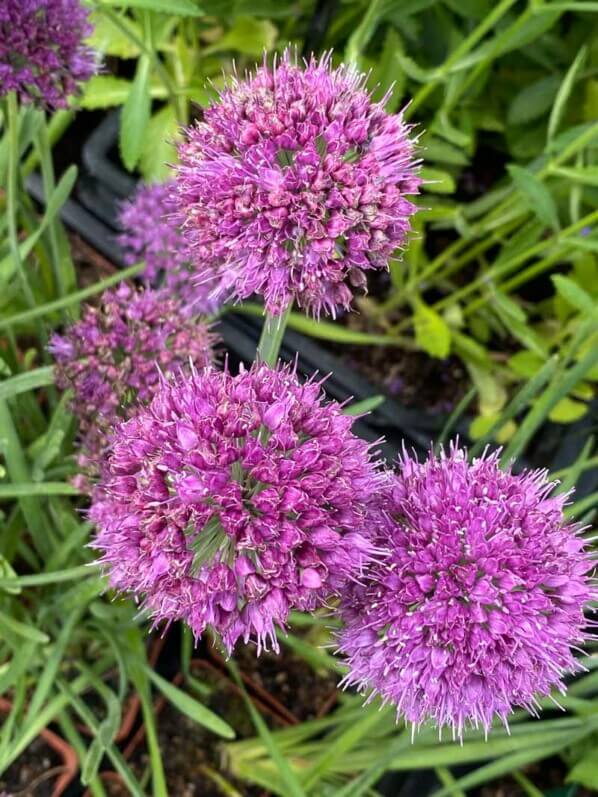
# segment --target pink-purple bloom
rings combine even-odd
[[[89,11],[77,0],[4,0],[0,5],[0,97],[14,90],[23,102],[32,102],[38,106],[52,109],[66,107],[68,97],[78,92],[80,84],[89,79],[96,69],[95,53],[82,42],[93,31],[88,19]]]
[[[290,368],[273,368],[258,363],[236,375],[208,368],[160,385],[152,402],[116,429],[98,495],[89,514],[99,530],[93,546],[100,550],[113,587],[134,594],[155,621],[185,620],[198,638],[211,625],[230,652],[238,639],[257,642],[258,650],[271,644],[277,651],[276,628],[285,627],[291,608],[312,611],[348,580],[360,574],[371,547],[367,535],[367,504],[383,477],[367,443],[351,432],[353,420],[336,402],[325,403],[319,382],[300,383]]]
[[[315,316],[351,306],[354,288],[365,288],[367,271],[386,268],[391,255],[405,243],[415,207],[406,196],[417,193],[419,185],[410,130],[400,114],[390,115],[384,111],[384,102],[374,102],[364,87],[365,77],[345,65],[333,70],[330,54],[298,66],[289,49],[272,69],[265,63],[244,80],[233,79],[194,127],[189,128],[186,141],[180,146],[174,195],[181,224],[194,259],[219,275],[222,294],[243,300],[255,293],[263,295],[268,313],[279,314],[293,301]]]
[[[126,262],[130,265],[145,259],[146,267],[140,277],[146,284],[153,287],[162,286],[174,295],[180,296],[190,313],[214,313],[219,304],[213,272],[200,269],[198,265],[193,266],[186,242],[173,216],[173,208],[170,196],[172,184],[168,182],[163,184],[141,185],[132,199],[123,204],[120,215],[120,222],[124,231],[119,237],[119,242],[124,249]]]
[[[397,713],[417,726],[431,718],[440,728],[448,724],[459,738],[468,724],[488,730],[496,716],[505,723],[514,706],[536,713],[536,696],[548,696],[553,688],[565,691],[563,675],[582,669],[571,650],[585,640],[584,604],[597,597],[588,574],[594,568],[578,528],[564,520],[563,511],[566,495],[553,495],[544,470],[516,474],[499,468],[498,453],[467,462],[466,452],[453,445],[449,454],[432,455],[423,464],[404,453],[399,474],[386,492],[377,544],[387,549],[386,555],[374,563],[366,580],[345,590],[341,609],[346,624],[338,643],[350,669],[345,681],[396,705]]]
[[[147,403],[153,396],[160,380],[160,371],[167,375],[186,367],[192,362],[198,367],[203,367],[213,362],[215,336],[206,325],[189,319],[185,314],[180,301],[161,291],[137,290],[123,282],[116,290],[104,293],[100,306],[85,305],[81,319],[73,324],[61,335],[52,335],[49,348],[56,360],[56,380],[59,388],[73,391],[72,410],[78,419],[81,442],[78,463],[84,470],[97,471],[113,427],[120,419],[127,417],[134,403]]]

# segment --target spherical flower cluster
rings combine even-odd
[[[198,638],[209,624],[219,634],[229,653],[239,638],[257,642],[258,650],[270,643],[277,651],[276,628],[285,626],[291,608],[311,611],[360,571],[371,548],[367,538],[367,502],[383,478],[366,443],[351,432],[352,421],[336,402],[324,403],[319,382],[300,383],[292,370],[257,364],[235,376],[209,368],[161,385],[152,402],[115,431],[98,499],[93,504],[89,515],[99,529],[94,545],[100,550],[114,587],[144,597],[144,606],[156,621],[184,619]]]
[[[88,21],[88,12],[78,0],[4,0],[0,5],[0,97],[14,90],[23,102],[32,102],[39,106],[51,109],[66,107],[68,97],[77,92],[80,83],[89,79],[96,69],[96,62],[94,52],[83,44],[83,39],[91,34],[92,28]]]
[[[213,362],[215,337],[204,324],[194,322],[185,317],[179,301],[160,291],[136,291],[124,282],[114,291],[103,294],[101,306],[85,306],[82,318],[61,335],[54,334],[48,347],[56,360],[56,382],[61,389],[71,389],[74,393],[72,408],[79,421],[81,440],[79,463],[82,468],[96,470],[105,449],[109,434],[117,422],[128,414],[128,408],[135,402],[146,403],[153,396],[162,373],[169,374],[189,365],[190,360],[200,368]]]
[[[203,120],[187,131],[187,140],[180,146],[174,197],[182,227],[194,258],[222,276],[222,290],[242,300],[254,293],[263,294],[268,312],[278,315],[294,300],[312,314],[331,313],[351,305],[354,288],[365,288],[367,270],[386,268],[392,253],[404,244],[415,208],[405,195],[417,193],[420,181],[416,174],[410,130],[400,115],[387,115],[381,102],[373,102],[364,88],[365,77],[345,66],[332,70],[330,55],[298,66],[287,49],[280,63],[271,69],[265,64],[244,81],[235,80],[220,94],[220,101],[206,110]]]
[[[169,198],[172,188],[170,183],[142,185],[133,198],[125,203],[121,209],[120,222],[124,231],[118,240],[124,250],[126,262],[131,265],[143,259],[147,265],[141,277],[146,284],[154,287],[162,285],[175,295],[180,296],[190,313],[214,313],[220,302],[216,289],[217,285],[212,271],[200,271],[197,266],[192,266],[185,240],[177,224],[172,217],[173,207]]]
[[[431,456],[423,465],[404,454],[399,475],[387,492],[381,538],[389,553],[374,564],[366,581],[352,586],[344,594],[342,610],[347,625],[338,642],[350,668],[345,682],[376,693],[396,705],[398,713],[417,726],[430,717],[440,727],[448,724],[460,738],[467,723],[488,730],[495,716],[505,723],[514,706],[535,712],[535,695],[547,696],[554,687],[564,691],[563,674],[580,669],[570,649],[584,640],[584,604],[596,596],[588,575],[593,566],[577,528],[563,519],[564,495],[551,496],[552,485],[541,470],[517,475],[500,469],[497,455],[485,456],[468,464],[465,452],[453,446],[449,455]]]

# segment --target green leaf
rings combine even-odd
[[[478,391],[479,397],[479,407],[481,415],[494,415],[500,412],[506,401],[507,395],[505,390],[490,368],[481,367],[471,362],[465,362],[470,373],[472,380]]]
[[[140,170],[146,182],[151,183],[160,182],[167,178],[171,171],[170,165],[176,161],[176,151],[175,142],[179,134],[179,125],[174,108],[170,105],[166,105],[152,116],[148,125],[140,162]]]
[[[288,797],[308,797],[301,784],[290,763],[286,758],[277,743],[274,734],[271,733],[263,719],[248,696],[237,667],[233,661],[229,660],[227,665],[237,685],[242,692],[245,703],[254,724],[271,758],[272,762],[276,767],[285,786],[284,794]]]
[[[551,108],[555,96],[561,80],[561,75],[550,75],[525,86],[513,99],[508,109],[507,118],[508,123],[514,125],[522,125],[540,117]]]
[[[423,167],[420,171],[420,176],[424,182],[423,187],[425,191],[433,193],[452,194],[456,189],[456,185],[453,176],[445,171],[427,167]]]
[[[278,33],[277,29],[269,20],[260,20],[247,16],[239,16],[234,22],[233,26],[213,44],[203,50],[204,54],[226,51],[230,50],[257,57],[261,56],[265,50],[271,50],[274,46]]]
[[[227,739],[233,739],[236,735],[234,730],[223,720],[196,700],[160,676],[150,668],[146,666],[145,670],[147,675],[153,683],[176,708],[194,721],[216,734]]]
[[[288,326],[311,337],[346,344],[383,345],[398,346],[402,345],[401,339],[390,335],[373,334],[350,330],[337,324],[315,320],[296,312],[290,312],[288,319]],[[264,311],[262,306],[248,302],[241,305],[229,307],[231,311],[259,317],[263,317]],[[3,324],[0,319],[0,329]]]
[[[449,355],[451,344],[451,330],[439,314],[421,301],[416,301],[413,320],[416,342],[421,349],[432,356],[443,359]]]
[[[366,7],[365,13],[362,14],[359,22],[352,32],[345,49],[345,61],[351,65],[356,65],[361,54],[374,34],[376,30],[384,12],[384,4],[383,0],[371,0]]]
[[[469,158],[462,150],[436,136],[427,136],[421,139],[421,145],[424,157],[427,162],[438,162],[458,166],[466,166],[469,162]]]
[[[47,366],[34,369],[2,381],[0,381],[0,400],[7,399],[28,391],[42,387],[48,386],[54,383],[54,370],[52,366]]]
[[[17,588],[44,586],[51,584],[60,583],[98,575],[98,569],[86,565],[82,565],[61,570],[21,576],[14,578],[0,578],[0,589],[10,592]]]
[[[504,293],[499,290],[495,290],[491,292],[491,305],[505,321],[507,324],[514,319],[524,324],[527,320],[526,315],[522,308],[512,299]]]
[[[567,180],[593,187],[598,187],[598,166],[588,166],[581,167],[555,167],[550,170],[550,174],[561,177]]]
[[[564,79],[556,97],[549,119],[547,133],[547,138],[548,142],[552,141],[557,131],[564,112],[565,106],[573,88],[578,73],[585,60],[587,52],[587,47],[583,46],[579,51]]]
[[[96,282],[89,286],[64,297],[46,303],[6,318],[0,318],[0,330],[28,322],[79,303],[86,299],[101,293],[107,288],[124,280],[135,276],[145,270],[146,266],[145,262],[139,262],[125,269],[119,270],[102,280]]]
[[[566,776],[566,781],[579,784],[590,790],[598,790],[598,768],[596,765],[596,749],[593,747],[576,763]]]
[[[520,351],[510,357],[507,363],[510,369],[519,376],[525,378],[530,378],[543,366],[544,359],[531,351]]]
[[[401,47],[401,39],[395,28],[389,25],[386,30],[383,47],[377,62],[372,80],[375,85],[373,96],[376,101],[380,101],[390,89],[390,93],[385,108],[388,113],[395,113],[399,106],[403,94],[405,83],[405,76],[401,68],[397,55]]]
[[[29,625],[18,620],[10,615],[0,611],[0,627],[6,630],[32,642],[44,644],[49,643],[50,639],[46,634],[39,630],[33,625]]]
[[[0,484],[0,499],[34,496],[79,495],[80,491],[71,484],[64,482],[57,482],[23,483],[13,482],[9,484]]]
[[[595,300],[582,288],[577,283],[571,279],[562,275],[552,275],[551,278],[558,294],[568,302],[572,306],[581,312],[594,314],[598,312],[598,306]]]
[[[80,107],[89,110],[102,109],[123,104],[126,100],[130,93],[132,83],[128,80],[110,75],[95,75],[85,84],[84,89],[79,101]]]
[[[16,574],[10,562],[6,559],[4,555],[0,554],[0,579],[6,579],[11,580],[16,578]],[[10,594],[18,594],[22,591],[20,587],[17,586],[13,588],[6,588],[5,591]]]
[[[515,186],[525,199],[529,209],[546,225],[552,227],[556,232],[559,228],[559,223],[556,205],[552,196],[546,187],[534,173],[522,167],[512,164],[507,167]]]
[[[550,420],[556,423],[572,423],[584,416],[588,408],[586,404],[568,397],[564,397],[557,403],[551,411],[548,416]]]
[[[143,147],[148,123],[150,118],[151,102],[149,87],[150,62],[147,56],[142,56],[139,60],[134,80],[128,96],[122,109],[121,116],[119,143],[121,155],[124,165],[129,171],[133,171],[139,160]]]
[[[142,50],[106,15],[96,10],[90,16],[90,21],[93,27],[93,32],[86,42],[91,48],[100,53],[126,59],[137,58]],[[127,27],[133,30],[138,39],[142,39],[142,32],[132,19],[127,19]],[[96,77],[92,77],[84,89],[86,94],[89,82],[94,81]]]
[[[366,414],[372,411],[384,403],[385,399],[384,395],[375,395],[366,399],[349,405],[343,411],[344,414],[353,416]]]
[[[136,8],[160,12],[173,15],[186,16],[202,16],[204,11],[192,0],[101,0],[100,6],[128,8]]]

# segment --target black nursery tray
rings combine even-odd
[[[119,120],[118,111],[105,116],[83,145],[81,173],[75,189],[75,198],[67,200],[62,212],[64,222],[117,266],[123,266],[123,255],[117,241],[119,206],[135,191],[137,179],[123,170],[118,159],[117,141]],[[370,441],[383,437],[382,452],[388,461],[394,460],[404,444],[423,455],[445,424],[447,415],[402,406],[395,398],[386,397],[383,403],[356,424],[356,432]],[[289,328],[285,334],[281,350],[281,359],[291,363],[298,354],[298,371],[306,377],[316,372],[323,375],[330,374],[325,385],[327,394],[339,401],[361,401],[381,392],[362,375],[312,339]],[[598,402],[596,400],[585,417],[576,423],[567,425],[547,423],[526,453],[525,464],[558,470],[574,462],[589,436],[597,428]],[[219,320],[218,330],[228,351],[232,366],[237,361],[249,362],[254,358],[262,323],[261,319],[230,311]],[[598,468],[583,473],[577,485],[577,496],[585,496],[598,488]],[[31,175],[27,188],[38,201],[43,201],[43,189],[38,175]],[[455,431],[464,443],[468,442],[467,428],[469,419],[462,419]]]

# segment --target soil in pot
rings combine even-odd
[[[319,674],[291,652],[283,648],[280,656],[264,652],[257,658],[254,650],[242,647],[236,654],[235,659],[254,704],[271,728],[278,728],[321,715],[332,709],[336,694],[336,677],[327,673]],[[168,793],[180,797],[221,797],[227,793],[222,787],[221,778],[246,797],[270,797],[267,791],[246,783],[240,783],[227,773],[220,740],[197,724],[183,715],[163,698],[156,705],[159,744],[162,749]],[[204,699],[204,704],[234,728],[238,739],[255,737],[255,729],[247,711],[240,691],[230,678],[223,659],[212,654],[212,661],[201,659],[191,661],[191,675],[211,688],[210,697]],[[149,757],[143,736],[139,735],[124,752],[136,777],[141,778],[149,767]],[[117,779],[111,779],[104,784],[109,797],[120,797],[127,793]]]
[[[162,699],[156,706],[159,745],[162,752],[168,793],[180,797],[222,797],[227,794],[218,781],[223,779],[245,797],[269,797],[268,793],[262,789],[237,781],[227,773],[222,753],[221,740],[181,713],[168,702]],[[212,666],[200,666],[204,663],[191,662],[191,674],[211,689],[211,694],[202,700],[206,706],[233,727],[240,739],[251,737],[256,733],[247,712],[241,694],[227,677]],[[140,739],[138,744],[133,750],[127,749],[125,755],[136,777],[141,779],[150,766],[149,756],[144,739]],[[119,797],[127,793],[122,791],[122,785],[115,781],[104,784],[109,797]],[[280,727],[281,723],[274,715],[264,712],[262,707],[257,705],[270,727]]]
[[[263,652],[257,657],[253,648],[242,646],[235,653],[235,660],[244,676],[245,683],[256,692],[259,698],[272,704],[272,700],[281,705],[292,717],[301,722],[320,717],[328,713],[336,702],[338,678],[333,674],[324,672],[318,673],[300,658],[281,645],[281,653]]]
[[[0,793],[5,792],[9,795],[17,794],[21,797],[58,797],[62,795],[67,785],[74,775],[76,764],[76,758],[74,763],[66,760],[61,753],[46,740],[48,732],[44,732],[44,736],[38,736],[23,753],[0,777]]]

